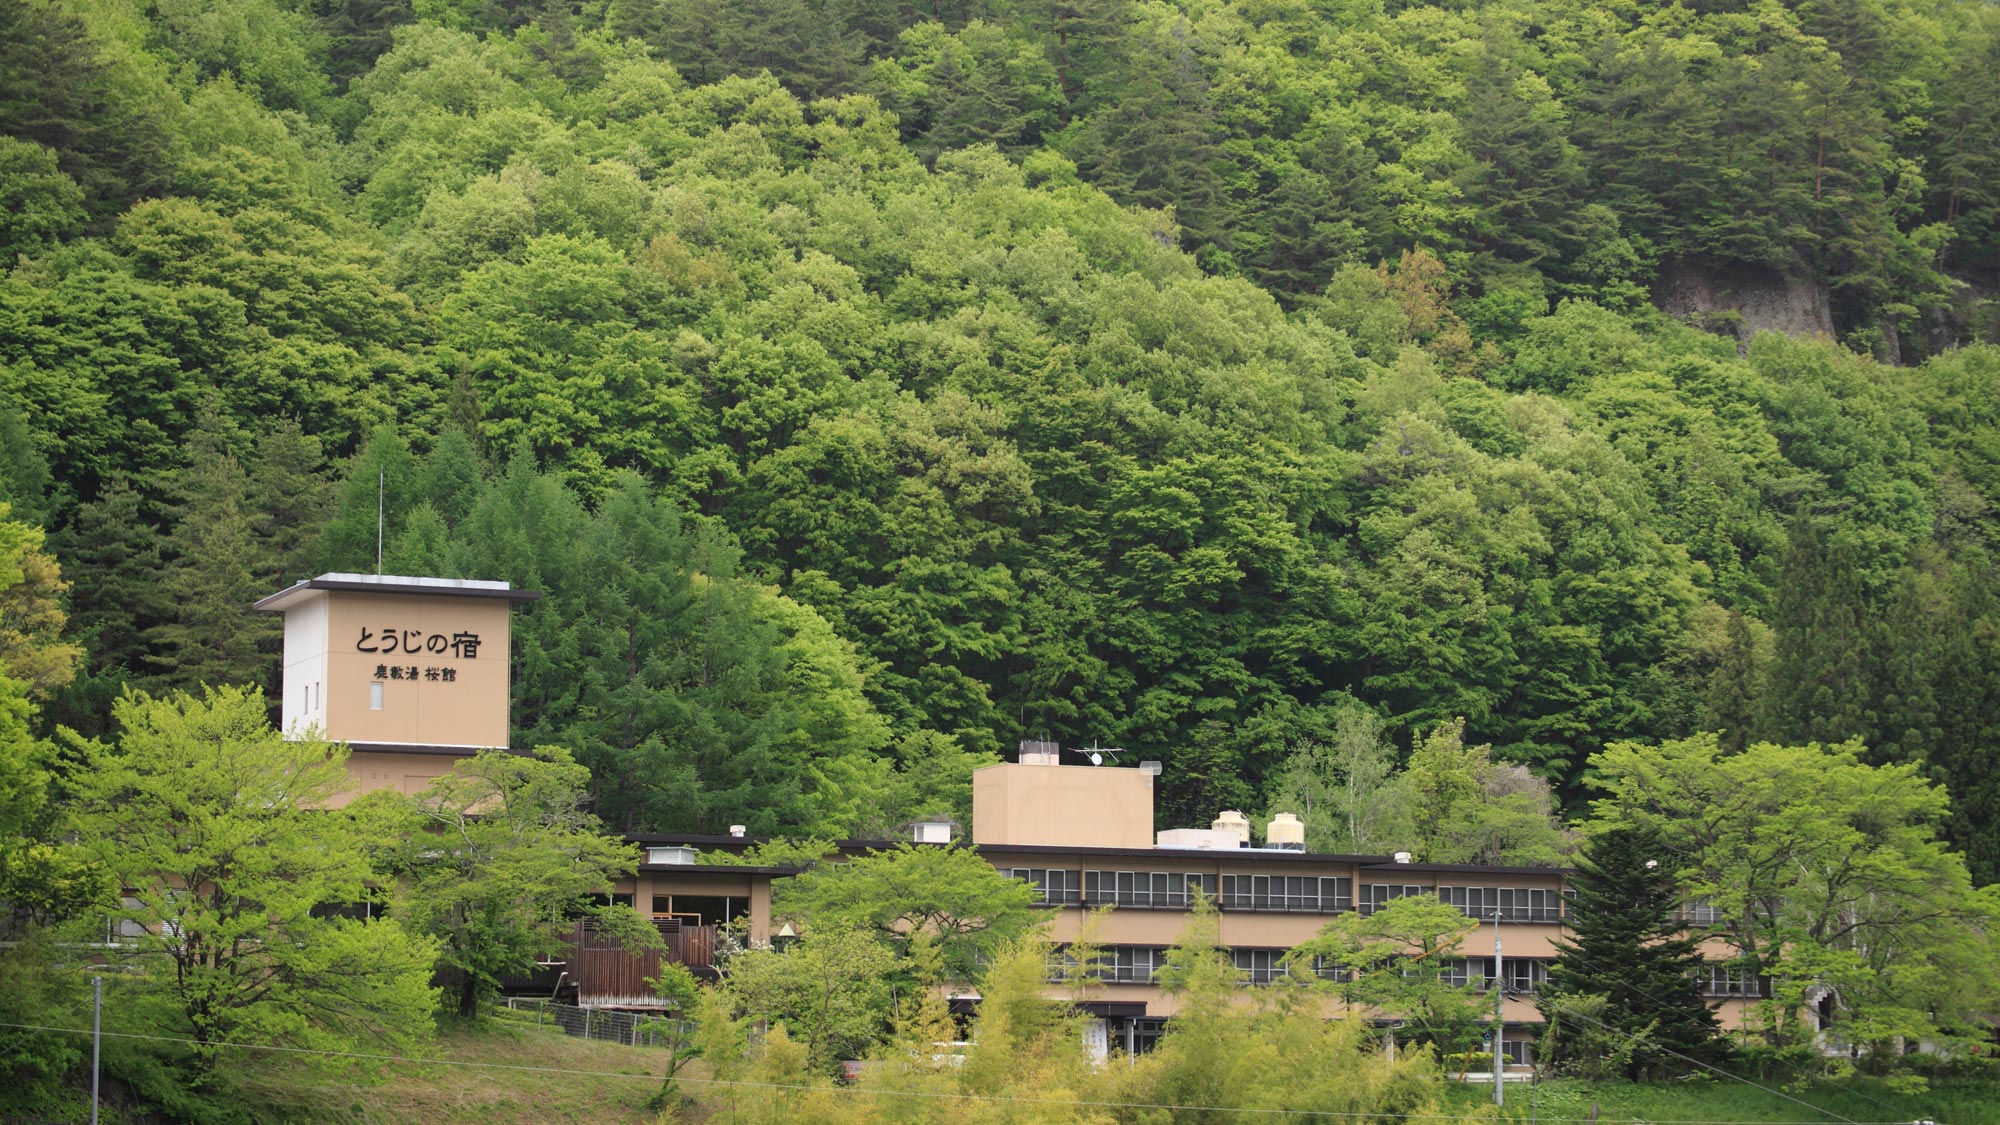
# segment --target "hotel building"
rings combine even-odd
[[[914,825],[912,839],[923,846],[971,846],[998,869],[1033,886],[1059,946],[1079,938],[1087,912],[1110,906],[1093,935],[1102,952],[1102,980],[1080,993],[1054,983],[1100,1021],[1104,1040],[1129,1050],[1146,1050],[1175,1010],[1175,998],[1156,983],[1165,951],[1180,936],[1197,893],[1218,906],[1222,939],[1249,989],[1305,969],[1282,965],[1285,955],[1344,912],[1370,913],[1396,897],[1434,893],[1476,923],[1449,969],[1455,980],[1492,987],[1494,936],[1501,938],[1505,1021],[1510,1031],[1541,1022],[1531,996],[1546,979],[1566,907],[1564,868],[1425,864],[1400,856],[1319,854],[1304,851],[1304,827],[1288,813],[1275,815],[1254,845],[1250,821],[1225,810],[1208,827],[1155,829],[1155,763],[1129,767],[1089,764],[1049,742],[1023,742],[1016,760],[975,772],[970,840],[955,840],[950,824]],[[328,573],[263,598],[255,608],[285,614],[283,729],[288,737],[316,736],[349,744],[352,789],[335,804],[384,787],[413,794],[480,749],[509,747],[511,612],[540,595],[495,582]],[[699,864],[700,849],[741,852],[756,842],[737,831],[729,835],[637,835],[644,862],[611,895],[655,920],[668,943],[666,958],[711,971],[723,927],[740,919],[755,945],[772,940],[771,889],[791,869]],[[657,1006],[644,981],[658,966],[598,942],[581,924],[545,973],[525,985],[601,1007]],[[1761,985],[1717,965],[1706,983],[1726,1025],[1734,1025]],[[844,856],[895,845],[894,840],[842,842]],[[1507,1035],[1509,1060],[1523,1063],[1527,1035]]]

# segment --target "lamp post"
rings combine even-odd
[[[1494,1085],[1494,1102],[1496,1106],[1504,1105],[1503,1079],[1504,1075],[1504,966],[1500,923],[1502,914],[1501,908],[1496,904],[1493,915],[1494,933],[1494,971],[1495,1017],[1492,1064]]]

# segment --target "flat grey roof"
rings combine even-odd
[[[387,753],[420,755],[424,754],[449,756],[460,758],[472,758],[485,749],[500,749],[507,753],[525,757],[530,751],[520,749],[474,746],[468,745],[348,742],[349,750],[358,753]]]
[[[513,589],[504,581],[331,572],[303,581],[253,602],[253,609],[266,612],[283,612],[314,591],[362,592],[504,599],[516,603],[532,602],[543,597],[539,591]]]

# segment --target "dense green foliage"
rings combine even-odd
[[[1023,736],[1112,743],[1167,761],[1161,808],[1179,822],[1278,800],[1295,751],[1332,744],[1356,704],[1400,747],[1448,722],[1576,805],[1590,755],[1609,743],[1724,729],[1730,742],[1861,739],[1876,760],[1911,763],[1953,794],[1948,831],[1983,881],[1998,875],[2000,619],[1990,580],[2000,478],[2000,352],[1987,344],[2000,234],[2000,102],[1990,81],[2000,30],[1988,6],[1860,0],[1652,7],[1521,0],[1445,7],[979,2],[942,8],[624,0],[606,5],[225,1],[201,7],[0,0],[0,494],[43,528],[71,583],[68,629],[87,659],[36,720],[103,734],[118,690],[271,681],[277,636],[246,602],[318,569],[374,566],[376,484],[387,497],[386,569],[502,578],[548,591],[518,628],[516,741],[570,750],[610,827],[853,833],[962,809],[964,774]],[[1818,291],[1841,341],[1716,336],[1652,309],[1654,282],[1749,271]]]
[[[438,945],[394,918],[372,922],[327,913],[361,900],[375,872],[353,820],[319,810],[346,783],[345,747],[310,739],[286,741],[269,726],[260,694],[227,687],[196,697],[127,695],[115,707],[120,736],[114,746],[83,746],[84,768],[74,774],[68,822],[89,855],[125,892],[110,916],[133,979],[123,987],[130,1003],[144,1006],[157,1033],[189,1040],[204,1074],[226,1062],[230,1044],[294,1046],[308,1051],[411,1050],[428,1042],[437,997],[429,983]]]
[[[1963,859],[1935,837],[1947,796],[1909,764],[1866,765],[1855,744],[1783,746],[1760,742],[1734,754],[1723,752],[1711,734],[1650,747],[1622,744],[1611,747],[1594,763],[1609,796],[1594,803],[1596,829],[1639,831],[1660,841],[1662,866],[1675,869],[1680,892],[1713,905],[1719,919],[1713,928],[1752,975],[1772,977],[1772,1002],[1758,1006],[1758,1031],[1774,1048],[1812,1042],[1804,1010],[1810,994],[1835,991],[1841,1032],[1878,1069],[1893,1064],[1893,1041],[1984,1042],[1992,1033],[1987,1014],[2000,999],[2000,988],[1988,968],[1994,955],[1994,917],[2000,917],[2000,886],[1974,887]]]
[[[610,893],[615,877],[635,874],[639,857],[634,846],[601,833],[596,819],[583,809],[589,775],[560,749],[527,756],[490,749],[461,762],[413,796],[380,789],[349,806],[375,839],[378,869],[393,879],[387,912],[409,928],[438,941],[440,967],[457,978],[457,1012],[461,1019],[477,1018],[479,1002],[497,992],[502,978],[529,975],[577,912],[577,903]],[[657,937],[629,907],[606,906],[594,912],[593,923],[619,937]]]
[[[963,1041],[933,994],[930,1015],[905,1007],[889,1031],[880,1029],[890,1002],[865,957],[853,973],[831,973],[809,937],[790,954],[763,954],[748,982],[734,972],[692,1006],[703,1061],[723,1083],[689,1088],[699,1116],[717,1122],[804,1120],[831,1122],[1205,1122],[1245,1114],[1324,1114],[1335,1119],[1458,1118],[1439,1112],[1444,1083],[1431,1055],[1421,1050],[1385,1055],[1375,1029],[1359,1017],[1327,1019],[1314,991],[1289,984],[1246,991],[1219,938],[1218,914],[1207,906],[1196,910],[1167,956],[1162,985],[1175,999],[1177,1013],[1154,1051],[1104,1067],[1080,1049],[1085,1014],[1045,989],[1053,949],[1033,936],[998,943],[975,984],[981,1003]],[[835,1097],[819,1043],[828,1032],[868,1027],[862,1016],[874,1007],[874,1039],[859,1080]],[[788,991],[798,997],[761,1042],[750,1042],[732,1004],[764,1013],[771,998]],[[870,1046],[858,1035],[847,1046]]]

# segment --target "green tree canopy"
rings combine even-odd
[[[373,871],[368,840],[352,818],[324,808],[349,783],[343,745],[281,738],[269,725],[264,698],[256,689],[221,688],[160,698],[128,693],[115,704],[116,742],[79,744],[81,768],[68,779],[68,823],[127,896],[112,915],[120,925],[135,974],[129,987],[162,1033],[194,1039],[205,1067],[219,1066],[230,1043],[289,1044],[314,1050],[419,1052],[428,1040],[436,995],[429,983],[439,945],[399,919],[357,920],[338,913],[366,898]]]
[[[391,912],[411,930],[438,943],[442,963],[461,974],[456,1009],[461,1019],[477,1018],[479,1001],[497,988],[501,977],[528,973],[561,929],[583,910],[591,896],[607,894],[615,877],[637,872],[637,848],[599,833],[598,820],[585,809],[589,773],[559,748],[541,748],[529,755],[491,749],[461,761],[421,792],[407,797],[385,790],[356,803],[357,816],[381,836],[377,861],[395,881]]]
[[[1610,747],[1596,760],[1596,774],[1608,795],[1594,804],[1595,824],[1605,829],[1632,828],[1655,835],[1685,894],[1713,904],[1722,918],[1717,931],[1755,971],[1780,982],[1765,1015],[1767,1032],[1782,1039],[1796,1034],[1805,990],[1823,985],[1834,990],[1844,1034],[1882,1060],[1889,1039],[1963,1034],[1990,1001],[1991,975],[1976,967],[1991,955],[1992,894],[1973,890],[1963,858],[1936,837],[1948,805],[1945,793],[1909,765],[1869,766],[1862,761],[1860,744],[1783,746],[1765,742],[1725,755],[1711,734],[1650,747],[1627,743]]]
[[[987,860],[968,848],[904,844],[890,850],[874,851],[843,863],[819,865],[784,884],[774,908],[775,915],[799,919],[809,927],[865,931],[900,948],[918,931],[929,935],[956,980],[970,979],[981,960],[1034,927],[1037,918],[1030,907],[1036,893],[1026,883],[1001,876]]]

